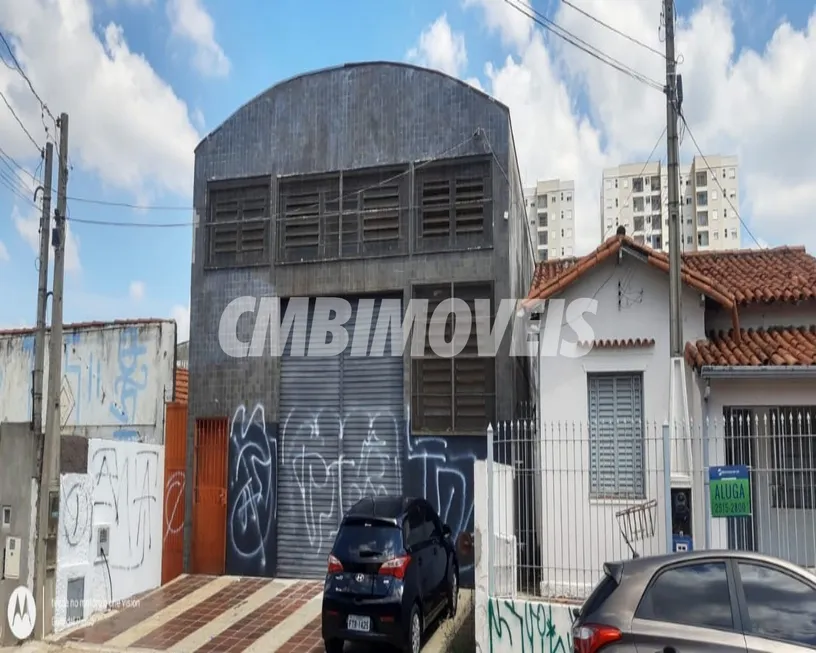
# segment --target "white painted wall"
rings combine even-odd
[[[54,618],[54,632],[67,628],[66,617],[67,584],[70,579],[84,577],[84,617],[103,611],[113,602],[120,601],[159,586],[161,582],[164,446],[91,438],[88,449],[88,474],[62,474]],[[108,561],[98,555],[98,528],[107,525],[110,530]]]
[[[513,471],[511,466],[494,464],[492,491],[494,515],[493,562],[495,573],[495,596],[488,595],[488,515],[488,481],[486,461],[475,461],[474,466],[474,522],[477,544],[476,557],[475,616],[476,651],[495,653],[526,651],[530,653],[572,652],[571,626],[572,622],[571,611],[572,605],[541,602],[518,597],[516,592],[517,566],[512,518],[514,514]]]
[[[175,322],[157,321],[148,323],[114,324],[82,328],[65,332],[64,337],[61,421],[63,435],[128,439],[157,444],[163,443],[163,429],[165,393],[172,394],[176,331]],[[34,335],[30,333],[21,335],[0,335],[0,421],[26,422],[31,420],[31,393]],[[44,393],[47,393],[48,359],[46,355]]]
[[[594,331],[595,339],[653,338],[656,345],[646,348],[594,349],[582,358],[542,355],[539,421],[541,438],[542,552],[545,567],[542,588],[546,595],[564,597],[585,597],[600,577],[604,561],[632,557],[617,524],[616,512],[641,503],[615,500],[590,500],[589,495],[588,397],[587,374],[602,372],[642,372],[644,379],[643,393],[646,428],[645,466],[646,474],[646,500],[657,500],[657,508],[649,515],[655,522],[655,535],[635,543],[635,548],[643,555],[664,553],[667,549],[662,526],[665,522],[663,472],[662,425],[668,417],[669,399],[669,275],[625,254],[621,260],[609,260],[580,278],[561,295],[567,306],[575,299],[593,297],[598,301],[597,315],[584,315]],[[698,292],[684,288],[684,340],[704,338],[704,305]],[[698,393],[694,392],[694,375],[687,370],[691,416],[698,421],[701,414]],[[576,334],[566,325],[562,334],[567,341],[576,341]]]

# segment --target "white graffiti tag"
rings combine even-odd
[[[277,513],[276,486],[277,440],[267,435],[264,406],[257,404],[248,417],[246,406],[240,405],[233,416],[230,432],[232,453],[231,459],[230,490],[231,504],[228,525],[229,545],[234,553],[244,559],[257,559],[262,570],[266,567],[266,547]]]

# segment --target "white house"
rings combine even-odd
[[[799,248],[684,253],[682,308],[688,414],[682,425],[671,429],[671,472],[666,479],[663,431],[670,411],[669,281],[667,256],[622,234],[612,237],[585,257],[539,263],[525,306],[542,314],[538,362],[541,534],[545,592],[584,594],[597,579],[604,561],[631,556],[621,530],[640,554],[662,553],[671,548],[666,506],[672,505],[673,532],[683,531],[694,548],[749,548],[816,567],[816,292],[816,259]],[[721,465],[747,465],[750,471],[751,516],[717,518],[709,501],[709,469]],[[594,333],[589,342],[569,314],[551,316],[548,300],[590,298],[598,301],[596,314],[583,315]],[[545,344],[556,319],[565,339],[578,343],[578,357],[564,357]],[[681,500],[691,498],[690,517],[684,526]]]

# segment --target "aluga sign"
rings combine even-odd
[[[577,358],[589,352],[592,346],[579,346],[579,342],[590,343],[595,339],[593,329],[584,318],[585,313],[597,314],[598,301],[593,298],[574,299],[568,306],[563,299],[548,300],[539,331],[540,347],[531,343],[528,331],[531,315],[521,307],[522,300],[502,299],[496,314],[492,319],[489,299],[475,299],[473,311],[463,299],[450,298],[441,302],[429,317],[429,300],[412,299],[403,313],[401,299],[362,299],[358,301],[352,333],[345,327],[354,313],[352,304],[344,298],[324,297],[313,298],[301,297],[289,299],[281,317],[281,298],[244,296],[232,300],[222,313],[219,325],[219,343],[224,353],[233,358],[280,356],[285,349],[289,356],[327,357],[339,355],[349,349],[352,357],[402,356],[409,344],[412,357],[423,357],[426,353],[426,342],[437,357],[453,357],[459,355],[468,343],[475,325],[478,356],[495,357],[510,326],[511,330],[510,356],[536,356],[539,349],[542,356],[561,356]],[[561,338],[565,325],[577,336],[571,341]],[[238,327],[244,316],[251,316],[248,329]],[[445,337],[450,316],[454,317],[450,339]],[[310,319],[310,300],[314,304]]]

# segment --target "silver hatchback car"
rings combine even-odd
[[[604,565],[604,576],[582,607],[575,610],[573,631],[574,653],[802,653],[816,650],[816,576],[800,567],[782,560],[745,551],[701,551],[641,558]]]

